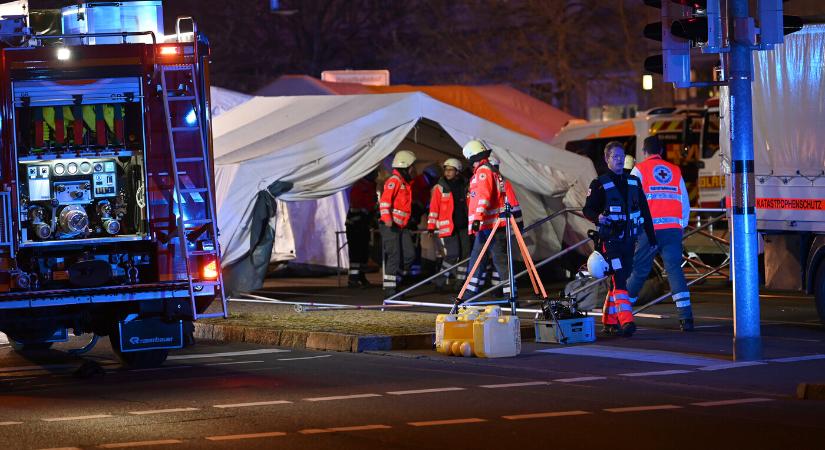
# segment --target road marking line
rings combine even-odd
[[[364,394],[360,394],[340,396],[321,397],[309,398],[305,398],[302,400],[312,402],[331,401],[338,400],[357,399],[362,398],[381,397],[381,394],[369,393]]]
[[[266,361],[260,360],[253,360],[251,361],[238,361],[230,362],[212,363],[208,363],[204,365],[207,366],[211,366],[232,365],[247,364],[258,363],[262,363]]]
[[[385,425],[376,424],[374,425],[351,426],[343,427],[335,427],[327,429],[336,432],[342,432],[361,431],[365,431],[383,429],[391,429],[391,426]]]
[[[566,411],[552,412],[536,413],[513,415],[502,416],[502,418],[509,420],[516,420],[533,419],[542,418],[557,417],[572,416],[592,414],[590,412],[578,410],[574,411]]]
[[[244,403],[228,404],[223,404],[213,405],[214,408],[237,408],[242,407],[263,406],[272,405],[287,404],[291,404],[291,401],[281,400],[275,400],[273,401],[264,401]]]
[[[437,388],[416,390],[394,391],[387,392],[387,394],[392,395],[406,395],[417,394],[434,393],[441,392],[460,391],[465,390],[465,388],[457,387],[447,387],[445,388]]]
[[[321,358],[325,358],[333,356],[334,355],[322,355],[318,356],[305,357],[287,358],[278,358],[277,361],[287,361],[304,360],[317,359]]]
[[[663,371],[640,372],[632,373],[627,373],[619,374],[620,376],[633,377],[658,376],[671,375],[678,374],[691,373],[694,371],[686,370],[665,370]]]
[[[309,435],[316,434],[328,433],[332,433],[332,431],[328,429],[306,429],[302,430],[299,430],[298,433],[301,434]]]
[[[633,412],[645,411],[658,410],[663,410],[680,409],[683,407],[681,406],[667,404],[665,405],[658,405],[644,406],[630,407],[608,408],[603,410],[614,413]]]
[[[747,367],[759,365],[765,365],[765,362],[757,361],[746,361],[742,362],[738,362],[723,364],[715,365],[704,367],[699,367],[698,370],[705,371],[711,371],[731,369],[742,367]]]
[[[773,401],[773,399],[767,398],[747,398],[743,399],[728,400],[716,401],[711,401],[705,402],[691,403],[691,405],[698,406],[708,407],[715,406],[722,406],[731,405],[752,403]]]
[[[539,381],[532,382],[513,383],[501,384],[485,385],[481,385],[478,387],[491,389],[494,388],[504,388],[517,387],[530,386],[545,385],[549,385],[551,382]]]
[[[766,361],[772,362],[781,363],[793,362],[814,360],[825,359],[825,354],[813,354],[815,355],[810,355],[794,357],[791,357],[772,359]]]
[[[218,353],[196,354],[176,355],[172,355],[167,358],[167,360],[177,360],[196,359],[211,358],[235,356],[241,356],[289,352],[292,350],[280,349],[257,349],[255,350],[233,352],[222,352]]]
[[[599,376],[588,376],[584,377],[570,378],[566,378],[551,380],[554,382],[569,383],[589,381],[603,380],[607,377]]]
[[[721,360],[672,352],[649,350],[620,348],[618,347],[598,345],[585,345],[581,346],[553,349],[538,350],[539,353],[545,353],[572,356],[585,356],[648,362],[664,364],[671,364],[691,366],[710,366],[722,362]]]
[[[246,434],[229,435],[213,436],[205,437],[206,440],[215,441],[237,440],[258,438],[271,437],[275,437],[284,436],[288,433],[282,432],[264,432],[260,433]]]
[[[140,447],[162,445],[178,444],[182,444],[184,441],[173,439],[167,440],[141,441],[119,443],[103,444],[98,447],[105,448],[119,448]]]
[[[99,415],[76,416],[68,417],[48,418],[40,419],[47,422],[69,421],[98,419],[105,418],[111,418],[113,415],[105,414],[97,414]]]
[[[20,422],[8,421],[6,422],[0,422],[0,426],[7,426],[23,424],[23,422]]]
[[[193,366],[185,365],[174,365],[170,366],[167,366],[151,368],[139,369],[133,369],[128,371],[128,373],[150,372],[151,371],[171,370],[187,368],[191,368]]]
[[[154,410],[134,411],[130,411],[129,414],[138,415],[144,415],[159,414],[180,412],[199,411],[199,408],[187,407],[189,408],[182,408],[164,409]]]
[[[59,448],[53,448],[39,449],[42,450],[84,450],[78,447],[61,447]]]
[[[62,369],[69,368],[76,368],[80,366],[73,364],[58,364],[56,365],[44,365],[30,366],[8,367],[0,368],[0,373],[17,372],[40,370]]]
[[[486,419],[474,418],[467,418],[465,419],[456,419],[442,420],[432,421],[412,422],[408,422],[408,425],[419,427],[433,426],[450,425],[458,424],[475,423],[486,422]]]

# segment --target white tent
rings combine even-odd
[[[460,151],[458,144],[473,138],[484,139],[502,162],[502,173],[520,188],[520,198],[527,224],[565,206],[582,206],[589,183],[596,175],[590,160],[510,130],[420,93],[339,96],[256,97],[220,116],[213,124],[216,170],[216,192],[224,265],[229,264],[244,256],[249,249],[249,224],[255,195],[277,181],[291,182],[295,186],[280,198],[289,201],[316,199],[332,195],[346,188],[375,168],[384,158],[394,151],[420,121],[428,120],[438,124],[455,142],[455,153]],[[551,225],[544,226],[538,238],[533,240],[539,255],[560,250],[562,240],[571,240],[584,235],[587,223],[580,219],[561,217]],[[310,228],[322,225],[326,218],[316,214],[315,222],[301,225]],[[334,236],[317,236],[316,240],[334,241]]]

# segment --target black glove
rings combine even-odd
[[[474,232],[478,232],[480,228],[481,222],[477,220],[472,222],[471,229]]]

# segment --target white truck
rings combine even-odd
[[[752,85],[753,111],[755,183],[757,226],[765,241],[765,284],[769,288],[803,291],[814,296],[820,320],[825,323],[825,24],[805,25],[801,31],[785,36],[784,44],[776,46],[772,51],[753,52],[754,81]],[[720,166],[707,165],[699,177],[721,168],[730,186],[730,108],[728,92],[723,88],[720,98]]]

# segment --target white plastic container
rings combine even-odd
[[[473,323],[474,352],[477,357],[490,358],[511,357],[520,354],[521,346],[520,322],[517,316],[502,315],[499,306],[490,306]]]

